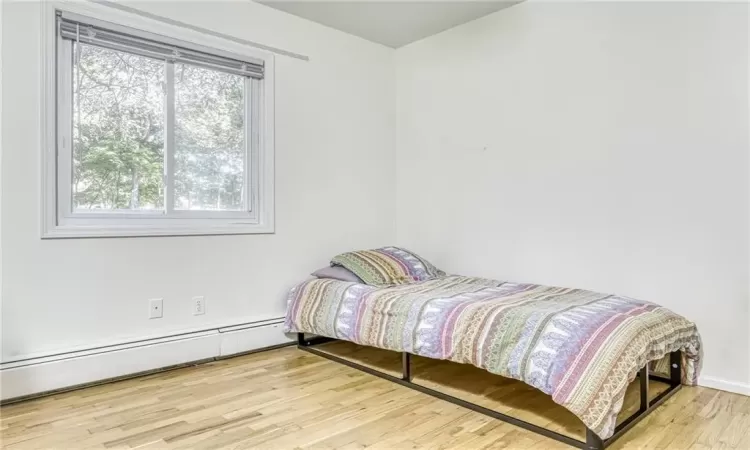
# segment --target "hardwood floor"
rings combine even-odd
[[[3,407],[0,411],[2,449],[160,448],[181,449],[240,448],[290,449],[295,448],[454,448],[565,449],[572,448],[552,440],[290,347],[89,388]],[[681,449],[694,448],[750,449],[750,397],[703,388],[684,388],[609,448]],[[471,366],[414,358],[415,381],[581,439],[583,428],[577,419],[543,394],[522,383],[498,377]],[[397,374],[401,355],[346,343],[327,344],[326,350]],[[638,395],[636,383],[626,397],[624,417],[637,407]],[[651,395],[656,395],[664,385],[654,382]]]

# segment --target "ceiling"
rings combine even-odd
[[[520,0],[468,1],[325,1],[316,1],[256,0],[257,2],[390,47],[396,48],[489,14],[517,3]]]

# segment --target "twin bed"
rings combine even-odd
[[[445,274],[413,253],[394,247],[347,253],[334,258],[332,262],[356,274],[356,281],[327,278],[312,279],[299,284],[290,293],[285,328],[287,332],[298,333],[300,348],[519,426],[579,448],[603,449],[678,390],[682,384],[695,385],[700,366],[701,344],[696,326],[686,319],[658,305],[625,297],[575,289],[515,283]],[[581,441],[412,383],[410,354],[474,365],[495,374],[522,381],[540,390],[581,419],[587,429],[586,441]],[[336,339],[403,353],[403,375],[398,378],[317,350],[315,344]],[[639,411],[617,426],[616,421],[628,385],[640,373],[641,403]],[[648,379],[665,381],[670,387],[652,400],[648,394]],[[667,371],[665,376],[649,374],[652,369]],[[307,339],[305,333],[317,335],[318,339]]]

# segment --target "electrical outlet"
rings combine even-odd
[[[193,306],[193,315],[201,315],[205,314],[205,298],[202,296],[197,296],[192,298]]]
[[[163,318],[163,299],[158,298],[156,299],[149,299],[149,319]]]

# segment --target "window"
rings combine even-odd
[[[272,208],[273,148],[267,73],[268,59],[239,55],[71,13],[55,11],[54,91],[55,109],[54,165],[48,161],[45,177],[47,194],[44,237],[71,237],[255,233],[273,231]]]

